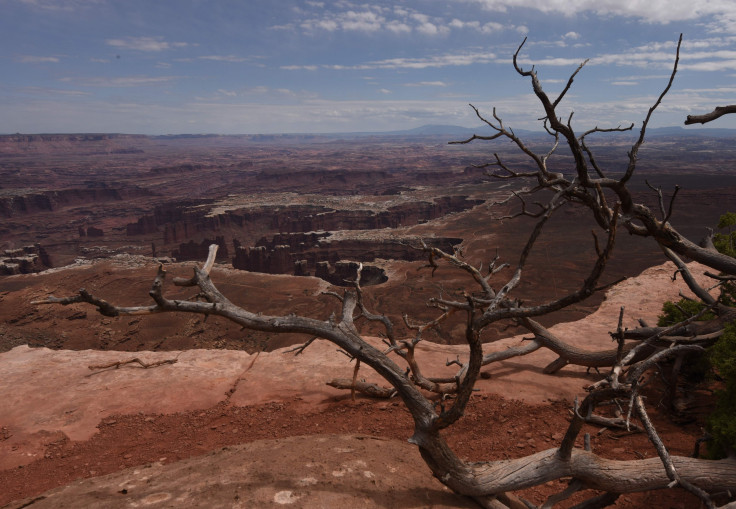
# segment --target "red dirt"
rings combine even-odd
[[[318,405],[305,393],[301,398],[292,392],[279,401],[262,404],[246,404],[242,398],[265,393],[274,387],[252,386],[243,381],[224,401],[204,409],[165,414],[102,415],[96,434],[88,440],[72,441],[61,431],[48,433],[41,458],[19,467],[0,470],[0,505],[36,495],[55,487],[66,485],[77,479],[95,477],[154,462],[168,463],[205,454],[226,446],[262,440],[306,435],[363,434],[405,441],[412,434],[410,417],[400,402],[359,399],[353,403],[347,395],[329,396]],[[492,379],[480,381],[496,388],[497,394],[482,392],[474,396],[465,416],[447,432],[448,442],[458,454],[470,460],[491,460],[522,456],[558,446],[566,427],[572,400],[549,396],[540,404],[505,399],[506,394],[522,397],[520,385],[513,385],[510,378],[522,366],[527,374],[523,382],[529,383],[539,369],[550,360],[541,352],[532,358],[489,369]],[[643,275],[647,280],[634,279],[611,290],[605,303],[589,320],[555,326],[560,335],[591,340],[604,336],[606,323],[615,323],[621,299],[625,299],[632,318],[652,313],[654,304],[646,300],[636,301],[636,288],[645,284],[661,298],[677,289],[656,286],[656,281],[665,280],[671,285],[668,268],[655,268]],[[630,434],[588,427],[594,452],[615,459],[653,457],[656,453],[644,434]],[[695,439],[702,435],[702,422],[695,422],[683,427],[675,425],[654,410],[654,420],[671,453],[686,456],[692,453]],[[679,488],[644,494],[624,495],[617,502],[617,507],[695,507],[699,502]],[[12,303],[19,293],[27,293],[26,298],[39,296],[41,287],[21,283],[54,283],[43,294],[63,283],[47,276],[73,277],[63,272],[37,276],[17,276],[5,282],[19,282],[19,288],[8,288],[2,296],[6,304]],[[18,325],[30,318],[25,312],[37,315],[31,320],[37,324],[55,314],[62,318],[77,311],[45,307],[30,311],[5,309],[12,317],[6,330],[20,332]],[[523,491],[520,495],[537,503],[565,488],[565,481],[555,481]],[[571,381],[579,388],[585,381],[570,368],[556,376],[543,378],[543,389],[547,393]],[[111,327],[113,323],[96,317],[69,322],[90,328],[100,324]],[[0,429],[0,441],[12,446],[14,442],[12,426]],[[649,395],[650,408],[662,400],[662,394],[653,390]],[[265,358],[275,353],[262,355],[252,373],[268,365]],[[300,475],[299,465],[293,465],[292,471],[280,471],[284,475]],[[127,386],[140,373],[124,373]],[[318,353],[318,345],[313,345],[301,359]],[[567,504],[580,502],[585,494],[577,494]],[[284,360],[282,370],[298,369]],[[587,322],[596,323],[604,329],[593,331]],[[315,443],[305,443],[301,452],[306,453]],[[53,382],[61,387],[61,369]],[[30,392],[26,400],[45,396]],[[46,397],[61,398],[49,389]],[[82,409],[86,413],[98,411],[91,407]],[[258,461],[269,462],[265,453]],[[12,391],[13,387],[6,385],[3,391]],[[256,376],[262,385],[266,378]],[[36,393],[44,386],[34,385]],[[217,321],[207,327],[218,328]],[[46,329],[49,334],[57,325]],[[191,390],[192,379],[186,383]]]
[[[298,399],[277,403],[243,407],[223,403],[206,410],[164,415],[122,415],[104,419],[98,426],[100,432],[88,441],[72,442],[63,436],[49,437],[44,457],[23,467],[0,471],[0,504],[37,495],[52,488],[68,484],[78,479],[104,475],[130,467],[159,461],[169,463],[231,445],[260,440],[302,435],[359,433],[405,441],[411,434],[411,418],[401,403],[359,399],[354,402],[346,396],[335,398],[324,410],[316,411]],[[560,401],[534,406],[492,395],[480,395],[473,400],[464,418],[448,434],[448,440],[458,454],[470,460],[501,459],[529,454],[558,445],[567,422],[569,403]],[[656,455],[645,434],[631,434],[588,427],[583,431],[591,434],[593,450],[611,458],[628,460]],[[646,494],[626,495],[620,498],[617,507],[661,507],[682,508],[695,507],[698,502],[684,491],[677,489]],[[680,428],[657,414],[656,424],[673,454],[691,455],[695,437],[701,433],[696,423]],[[541,504],[548,495],[563,490],[566,483],[558,481],[526,490],[520,495]],[[581,502],[581,494],[571,500]]]

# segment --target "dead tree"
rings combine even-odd
[[[698,123],[703,124],[710,122],[728,114],[736,113],[736,105],[726,105],[728,106],[717,107],[711,112],[700,115],[688,115],[684,124],[686,125],[690,125]]]
[[[405,317],[405,326],[413,333],[401,338],[390,319],[367,309],[358,275],[352,287],[338,295],[339,309],[326,321],[298,315],[269,316],[243,309],[219,292],[211,278],[217,246],[211,246],[207,261],[188,279],[174,278],[174,285],[197,288],[195,300],[171,300],[164,295],[165,269],[160,267],[149,293],[154,303],[148,306],[121,307],[83,290],[76,295],[63,298],[50,297],[35,303],[54,304],[89,303],[105,316],[181,312],[224,317],[248,329],[277,333],[301,333],[331,341],[351,357],[377,371],[403,401],[414,420],[414,433],[408,440],[415,445],[433,474],[454,492],[474,498],[483,508],[524,507],[513,492],[561,478],[571,479],[569,488],[547,500],[543,507],[551,507],[581,489],[600,491],[577,507],[604,507],[624,493],[678,486],[697,495],[707,507],[715,507],[711,495],[736,493],[736,457],[717,461],[671,456],[651,423],[639,392],[642,375],[662,360],[702,349],[697,341],[672,341],[679,333],[693,330],[690,322],[669,328],[650,328],[630,346],[619,333],[619,348],[604,352],[581,352],[549,333],[535,318],[580,302],[605,286],[600,283],[619,230],[654,239],[677,265],[698,296],[722,317],[731,313],[695,284],[679,256],[696,260],[722,273],[736,275],[736,260],[688,241],[669,222],[673,205],[661,203],[660,216],[635,200],[628,187],[650,118],[669,89],[677,70],[679,47],[669,82],[646,116],[638,138],[630,150],[626,172],[618,178],[607,176],[585,141],[591,133],[624,131],[634,128],[592,129],[579,135],[572,129],[571,113],[563,123],[556,110],[584,63],[573,73],[561,94],[553,100],[543,91],[535,70],[523,70],[516,61],[523,44],[514,55],[514,68],[520,76],[530,78],[533,90],[544,110],[544,126],[552,138],[552,147],[545,155],[536,154],[494,114],[490,122],[475,108],[476,113],[494,132],[489,136],[474,136],[463,142],[509,138],[534,164],[534,171],[516,171],[497,157],[489,166],[498,166],[497,178],[528,179],[535,184],[528,192],[515,193],[521,204],[520,215],[533,216],[537,220],[509,277],[500,278],[502,266],[494,259],[484,271],[464,261],[462,255],[424,246],[432,268],[443,262],[468,273],[476,284],[457,300],[439,298],[429,301],[439,314],[419,324]],[[573,418],[559,446],[524,457],[501,461],[467,462],[457,456],[441,434],[463,416],[483,364],[511,355],[528,353],[543,346],[557,351],[563,361],[593,366],[611,366],[609,374],[591,387],[581,403],[575,402]],[[565,204],[586,206],[602,231],[592,239],[596,252],[588,273],[576,291],[538,305],[525,305],[513,296],[538,237],[553,214]],[[630,402],[626,424],[637,419],[657,450],[658,458],[619,462],[596,455],[589,447],[574,447],[585,422],[599,422],[593,412],[599,403],[614,399]],[[413,355],[424,331],[456,313],[465,317],[464,336],[469,350],[455,377],[440,379],[425,376]],[[483,354],[482,333],[489,324],[505,320],[521,324],[533,333],[534,339],[518,351]],[[380,350],[365,340],[355,324],[359,317],[384,325],[387,348]],[[574,165],[569,175],[548,170],[548,159],[563,145],[573,155]],[[546,193],[549,197],[532,212],[527,205],[527,194]],[[451,394],[439,404],[431,396],[435,393]]]

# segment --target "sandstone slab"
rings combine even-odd
[[[32,498],[11,503],[5,509],[20,509],[32,503],[33,509],[79,508],[102,509],[206,507],[213,508],[291,507],[307,509],[349,507],[357,509],[426,507],[437,509],[478,507],[469,500],[452,493],[431,475],[415,447],[406,443],[364,436],[320,435],[253,442],[212,452],[208,454],[165,465],[157,463],[127,469],[113,474],[81,480]]]

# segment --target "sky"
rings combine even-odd
[[[433,123],[474,127],[481,125],[469,103],[491,118],[494,109],[508,128],[539,129],[543,112],[532,92],[530,80],[514,72],[511,57],[526,37],[518,60],[526,70],[534,65],[544,90],[555,98],[579,64],[588,59],[557,111],[580,132],[596,126],[604,128],[640,123],[670,77],[679,33],[684,34],[680,62],[674,85],[651,121],[652,126],[682,125],[687,114],[705,113],[720,105],[736,103],[736,0],[424,0],[368,1],[334,0],[0,0],[0,133],[110,132],[152,134],[214,133],[223,134],[360,132],[409,129]],[[713,122],[708,127],[736,127],[736,115]]]

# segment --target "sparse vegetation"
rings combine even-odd
[[[732,257],[736,257],[736,213],[732,212],[727,212],[726,214],[722,215],[717,226],[720,229],[726,229],[727,233],[716,233],[713,241],[715,246],[720,252]]]
[[[707,355],[698,355],[691,360],[691,372],[696,372],[696,377],[709,379],[712,384],[714,377],[723,383],[723,387],[716,391],[716,407],[708,419],[709,445],[708,449],[710,458],[724,458],[732,451],[736,451],[736,322],[731,321],[724,324],[723,333],[707,351]],[[706,309],[706,305],[699,301],[684,298],[676,303],[669,301],[665,302],[658,322],[658,326],[671,326],[697,316],[700,321],[708,321],[716,319],[716,314]],[[718,225],[718,229],[728,229],[727,234],[717,233],[712,242],[718,251],[734,258],[734,238],[736,234],[733,228],[736,224],[736,214],[729,212],[721,216]],[[725,280],[721,282],[718,301],[725,306],[734,307],[736,295],[736,287],[732,281]]]
[[[714,370],[723,381],[723,388],[716,392],[717,400],[716,406],[708,421],[708,428],[712,438],[712,442],[708,448],[710,458],[722,458],[736,451],[736,323],[731,322],[725,326],[724,333],[713,346],[709,349],[708,358]]]
[[[683,298],[677,302],[667,301],[663,304],[662,313],[658,320],[658,326],[662,327],[671,326],[687,320],[698,315],[701,320],[709,320],[715,318],[715,314],[709,311],[704,312],[705,306],[702,302],[690,299]]]

